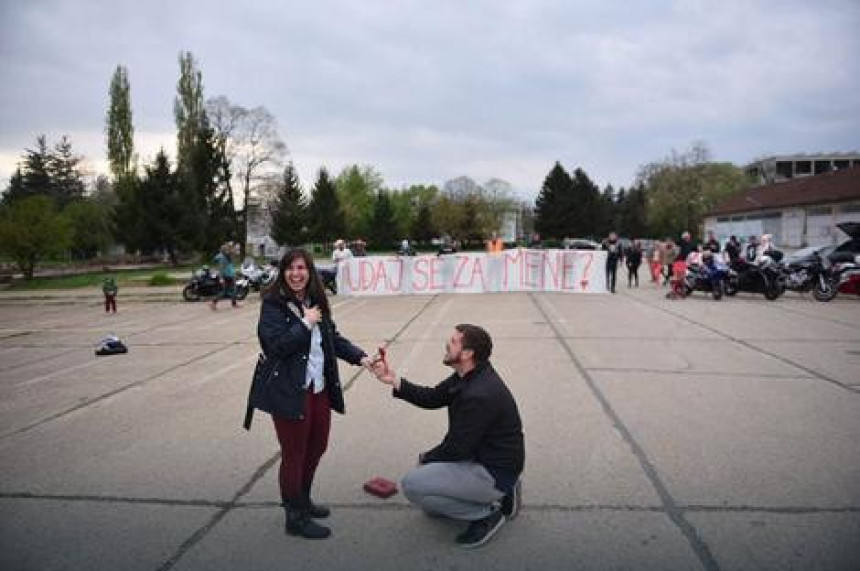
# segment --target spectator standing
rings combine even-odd
[[[232,257],[238,250],[238,245],[234,245],[231,241],[223,244],[218,254],[214,258],[214,262],[219,266],[219,272],[224,283],[224,289],[211,301],[211,308],[216,311],[218,301],[222,298],[230,298],[233,309],[237,307],[235,280],[236,275],[235,268]]]
[[[625,256],[625,261],[628,272],[628,288],[632,287],[634,281],[637,288],[639,287],[639,281],[638,274],[639,268],[642,262],[643,253],[640,241],[638,240],[634,240],[628,249]]]
[[[674,243],[671,238],[667,237],[662,245],[661,252],[661,262],[664,269],[664,280],[663,284],[664,286],[668,284],[672,275],[672,264],[675,260],[677,256],[676,248]]]
[[[615,293],[617,269],[619,263],[623,257],[623,247],[615,232],[611,232],[602,245],[602,249],[607,252],[606,267],[606,283],[611,293]]]
[[[332,254],[332,259],[336,267],[340,264],[341,261],[349,259],[353,257],[353,253],[350,249],[346,247],[346,242],[342,239],[336,240],[334,245],[335,247]]]
[[[710,251],[715,254],[719,253],[721,249],[719,241],[716,238],[713,231],[708,231],[707,241],[704,246],[704,249]]]
[[[112,275],[108,274],[103,278],[102,289],[105,300],[105,310],[106,314],[111,312],[115,314],[117,311],[116,299],[118,291],[116,280]],[[109,269],[105,267],[105,271],[109,271]]]

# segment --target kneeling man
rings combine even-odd
[[[393,396],[425,409],[448,408],[449,430],[439,445],[419,455],[419,465],[406,474],[402,481],[403,495],[430,515],[437,515],[470,522],[466,530],[456,537],[457,543],[465,547],[478,547],[489,541],[505,522],[516,517],[521,501],[520,475],[524,465],[524,441],[521,421],[516,403],[511,393],[489,361],[492,350],[492,340],[484,329],[475,325],[459,324],[446,345],[443,362],[454,369],[455,373],[433,388],[416,385],[398,376],[384,358],[374,362],[374,372],[380,381],[393,387]]]

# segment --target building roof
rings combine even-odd
[[[820,204],[825,204],[860,199],[860,167],[853,167],[818,175],[796,178],[783,182],[754,187],[725,201],[708,213],[709,216],[724,215],[754,211]]]
[[[813,160],[821,159],[825,160],[852,159],[860,158],[860,151],[837,152],[833,152],[829,153],[823,152],[807,154],[808,153],[800,153],[792,154],[767,156],[751,161],[748,166],[757,165],[769,161],[794,161]]]

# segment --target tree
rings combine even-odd
[[[420,243],[428,243],[434,238],[438,236],[438,230],[437,230],[432,216],[431,205],[428,201],[419,206],[412,236]]]
[[[304,199],[298,176],[291,161],[286,167],[283,174],[283,178],[276,195],[269,205],[270,234],[278,245],[299,245],[304,243],[307,233],[307,206]]]
[[[243,252],[247,241],[247,207],[252,192],[261,181],[267,180],[273,169],[280,169],[287,152],[286,146],[278,134],[276,119],[265,107],[259,106],[249,110],[241,106],[232,104],[226,97],[222,96],[206,102],[207,115],[212,114],[211,124],[215,132],[215,144],[220,156],[221,181],[227,185],[227,200],[234,204],[232,180],[234,175],[242,192],[243,202],[237,221],[237,228]]]
[[[572,180],[570,176],[560,163],[556,162],[554,166],[545,178],[542,188],[536,200],[534,224],[537,231],[545,238],[561,239],[572,234],[577,235],[583,235],[584,228],[579,228],[572,224],[573,195]]]
[[[673,150],[669,158],[647,164],[640,168],[636,181],[645,188],[647,221],[652,234],[674,236],[684,231],[696,232],[701,224],[704,215],[722,201],[746,188],[750,182],[747,175],[740,169],[729,163],[715,163],[710,161],[710,154],[704,143],[696,142],[687,152],[679,153]]]
[[[308,209],[308,226],[311,239],[328,245],[334,240],[344,235],[344,224],[341,213],[335,187],[325,168],[321,168],[311,196],[311,200]]]
[[[26,190],[24,184],[23,175],[20,166],[18,166],[10,178],[9,185],[3,195],[2,200],[2,204],[10,204],[17,199],[26,197]]]
[[[462,221],[464,217],[463,209],[450,197],[446,194],[442,194],[436,201],[433,210],[433,224],[441,234],[450,236],[456,239],[463,239],[461,232],[463,225]]]
[[[395,243],[397,239],[397,229],[394,220],[394,212],[392,208],[391,201],[388,193],[384,191],[378,191],[374,202],[372,226],[369,235],[370,243],[380,249],[386,249],[392,247]]]
[[[35,149],[25,149],[24,163],[20,188],[20,194],[13,198],[36,196],[40,195],[54,198],[50,170],[50,163],[52,159],[52,154],[47,145],[46,136],[43,134],[37,137]]]
[[[70,140],[64,135],[56,145],[53,153],[49,155],[47,166],[50,182],[51,195],[59,207],[63,208],[84,196],[85,187],[79,165],[82,158],[74,154]]]
[[[182,234],[182,219],[188,208],[179,184],[177,175],[171,172],[169,160],[162,148],[157,155],[152,165],[146,166],[144,178],[140,181],[139,194],[139,202],[145,233],[143,240],[146,251],[160,250],[167,253],[174,265],[177,261],[177,253],[180,246],[188,238]]]
[[[124,66],[118,65],[112,78],[109,89],[109,103],[105,127],[107,143],[107,152],[110,169],[115,181],[134,175],[136,170],[133,140],[134,133],[130,95],[130,88],[127,71]]]
[[[190,52],[184,52],[179,55],[180,73],[180,78],[177,84],[177,94],[174,101],[174,115],[177,128],[177,170],[184,178],[190,169],[191,157],[204,125],[205,110],[204,105],[202,77],[193,56]]]
[[[273,115],[263,107],[257,107],[248,111],[240,124],[241,128],[240,146],[236,156],[237,166],[236,173],[242,183],[243,203],[240,218],[240,236],[243,253],[247,239],[247,207],[253,184],[263,179],[267,169],[280,168],[283,158],[287,154],[286,146],[278,135],[276,121]]]
[[[590,236],[599,237],[600,192],[597,186],[581,168],[576,168],[573,174],[571,185],[570,223],[575,233],[581,236]]]
[[[339,202],[345,225],[345,236],[365,236],[370,234],[378,194],[383,188],[383,178],[376,170],[369,166],[352,165],[343,169],[336,179],[336,185]]]
[[[32,279],[35,268],[38,262],[53,254],[58,254],[64,251],[70,244],[72,233],[68,219],[58,212],[52,199],[46,196],[32,196],[18,200],[0,209],[0,250],[12,258],[27,280]]]
[[[75,202],[66,207],[62,213],[68,218],[72,233],[71,246],[73,258],[82,259],[94,258],[99,252],[105,252],[113,241],[114,231],[113,210],[107,205],[94,199],[84,199]]]

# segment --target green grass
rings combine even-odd
[[[38,277],[29,281],[21,280],[15,280],[6,291],[23,291],[88,288],[101,288],[104,277],[109,274],[103,272],[71,276],[45,277]],[[177,279],[167,274],[185,274],[190,275],[191,266],[180,266],[176,268],[156,268],[133,270],[119,270],[110,272],[115,278],[121,293],[123,287],[157,285],[170,285],[183,282],[185,278]]]

